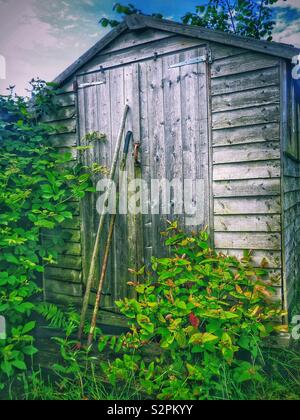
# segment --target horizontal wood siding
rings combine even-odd
[[[263,54],[210,42],[213,59],[210,84],[211,124],[212,165],[211,191],[214,240],[217,250],[241,258],[245,250],[253,249],[252,258],[255,266],[266,265],[272,275],[279,275],[277,285],[277,299],[282,297],[280,276],[282,267],[281,245],[282,219],[280,145],[280,96],[279,59]],[[171,54],[177,53],[183,56],[196,47],[203,48],[208,41],[149,29],[141,32],[126,32],[94,57],[76,73],[92,73],[100,70],[100,66],[112,68],[110,76],[111,95],[118,97],[122,89],[128,89],[131,75],[120,70],[122,65],[143,61],[140,67],[142,92],[147,86],[149,75],[145,70],[147,65],[145,60],[153,59],[154,69],[163,61],[167,69]],[[45,272],[45,298],[65,305],[69,302],[80,306],[84,279],[89,266],[83,264],[82,256],[86,247],[83,240],[80,208],[75,205],[73,221],[66,222],[64,229],[69,238],[62,246],[58,261]],[[77,143],[77,117],[72,80],[65,87],[66,93],[57,97],[57,112],[46,117],[47,121],[56,126],[58,132],[51,136],[52,144],[62,150],[71,150]],[[285,240],[290,250],[300,246],[293,234],[299,227],[300,210],[299,206],[300,176],[298,168],[293,167],[292,172],[284,184],[285,191],[284,202],[285,214],[283,219],[287,226]],[[158,69],[153,75],[153,95],[141,95],[141,119],[147,118],[149,109],[153,109],[153,121],[157,120],[157,125],[141,126],[141,138],[155,139],[160,132],[168,130],[168,121],[164,121],[165,128],[159,118],[164,104],[154,88],[165,83]],[[113,111],[105,108],[102,113],[112,116],[97,122],[97,115],[89,113],[89,120],[93,122],[87,129],[98,127],[115,137],[120,121],[119,108]],[[174,144],[173,149],[182,147],[184,168],[187,173],[194,169],[188,164],[195,146],[188,143]],[[187,86],[180,93],[185,100],[186,108],[194,103],[187,97],[196,91],[191,78],[181,82]],[[110,273],[114,270],[113,264],[118,264],[119,273],[125,270],[123,257],[115,247],[109,265]],[[158,142],[153,141],[145,150],[142,159],[147,160],[149,154],[155,152],[159,156],[160,151]],[[294,280],[293,268],[299,263],[295,253],[290,254],[285,250],[287,259],[291,259],[290,270],[291,285]],[[152,237],[146,234],[144,240],[150,256],[161,244],[153,244]],[[192,133],[191,122],[186,116],[180,128]],[[84,97],[84,106],[91,109],[93,98],[81,93]],[[100,154],[100,148],[97,157],[103,163],[110,161],[110,156]],[[150,172],[157,168],[149,162],[143,169]],[[167,72],[170,79],[180,71],[175,69]],[[169,112],[175,117],[180,110],[171,107]],[[82,80],[93,81],[92,76],[86,74]],[[81,127],[85,124],[86,115],[81,115]],[[86,221],[85,228],[92,227],[93,221]],[[93,240],[93,228],[89,232],[91,243]],[[175,129],[173,137],[179,136],[179,130]],[[198,106],[207,106],[204,99]],[[198,122],[205,127],[207,120]],[[119,295],[123,297],[123,290],[118,290]],[[159,60],[155,60],[155,56],[164,56]],[[115,279],[114,290],[119,287]],[[124,225],[124,236],[128,226]],[[148,225],[154,222],[150,217]]]
[[[280,155],[280,93],[279,60],[255,52],[238,51],[238,54],[222,55],[223,46],[212,44],[214,60],[211,71],[212,151],[212,188],[214,207],[214,242],[217,249],[221,252],[241,258],[245,250],[252,250],[252,258],[254,266],[266,265],[270,270],[270,274],[276,272],[277,298],[281,299],[281,187],[280,178],[281,174]]]
[[[58,257],[55,263],[46,267],[44,275],[44,295],[46,300],[58,303],[67,302],[70,304],[79,304],[82,294],[82,256],[81,233],[81,214],[79,202],[72,202],[73,215],[73,219],[64,221],[59,229],[52,234],[61,238],[61,243]],[[76,147],[78,142],[76,129],[77,125],[76,104],[75,92],[72,89],[70,84],[63,89],[61,94],[57,95],[53,101],[56,106],[56,110],[43,117],[43,121],[48,123],[57,129],[57,132],[50,136],[51,145],[64,153],[69,151],[75,160],[77,157]]]
[[[284,251],[285,269],[287,293],[287,303],[289,308],[293,302],[299,290],[300,262],[300,163],[287,156],[284,156],[283,197],[283,206],[284,214],[283,218],[284,228]]]
[[[59,255],[55,264],[46,267],[44,277],[44,292],[46,300],[65,305],[71,304],[80,306],[83,290],[84,278],[88,269],[88,256],[83,257],[85,246],[82,230],[83,229],[81,208],[78,203],[74,203],[74,218],[63,223],[61,231],[56,233],[65,238],[60,247]],[[152,57],[154,48],[159,53],[163,54],[173,50],[187,49],[200,44],[201,40],[195,40],[184,37],[179,37],[167,32],[149,29],[141,33],[128,32],[110,44],[84,67],[78,72],[98,70],[100,65],[105,62],[105,66],[122,64]],[[54,102],[57,107],[55,111],[43,117],[43,121],[49,123],[56,129],[50,138],[51,144],[62,152],[70,152],[75,160],[78,156],[75,147],[82,142],[77,132],[76,94],[73,90],[73,82],[75,78],[66,83],[62,88],[62,93],[56,96]],[[93,112],[90,116],[96,125],[106,132],[111,123],[107,118],[99,123],[96,116]],[[109,270],[113,270],[113,264],[117,264],[120,270],[126,274],[128,268],[121,264],[122,257],[118,254],[115,259],[111,259]],[[116,137],[116,133],[119,128],[119,115],[115,115],[112,124],[113,136]],[[115,95],[122,87],[122,80],[117,86],[117,80],[112,79],[112,85],[115,89]],[[93,104],[87,101],[86,106],[94,110]],[[109,160],[108,156],[101,156],[104,163]],[[93,232],[90,228],[90,241],[93,242]],[[109,98],[106,98],[107,105],[109,108]],[[106,306],[113,306],[110,301]],[[100,162],[100,154],[96,160]],[[118,253],[116,248],[113,253]],[[85,118],[84,114],[81,118]]]

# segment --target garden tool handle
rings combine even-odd
[[[124,155],[128,155],[130,143],[132,138],[133,138],[133,134],[132,131],[128,131],[125,138],[124,149],[123,153]]]

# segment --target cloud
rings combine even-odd
[[[91,46],[102,36],[102,29],[98,24],[101,14],[101,1],[85,0],[54,0],[50,1],[32,0],[0,0],[0,54],[5,57],[7,64],[7,80],[0,80],[0,93],[5,93],[7,86],[17,84],[18,92],[23,94],[28,81],[38,76],[46,80],[51,80]]]
[[[37,76],[50,81],[98,40],[106,31],[97,24],[102,16],[113,16],[112,7],[115,0],[0,0],[0,55],[5,57],[7,65],[7,77],[5,81],[0,80],[0,93],[4,93],[8,84],[17,84],[19,93],[25,93],[24,88],[28,80]],[[277,22],[274,35],[274,40],[300,46],[300,0],[280,0],[273,9]],[[143,0],[132,0],[133,4],[147,13],[160,12],[177,20],[187,11],[193,11],[197,5],[208,1],[206,0],[153,0],[147,3]]]
[[[274,12],[275,16],[276,24],[274,31],[274,41],[276,41],[294,45],[300,47],[300,0],[289,0],[286,2],[280,0],[274,8]]]

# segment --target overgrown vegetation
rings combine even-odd
[[[279,0],[208,0],[207,5],[196,6],[196,10],[187,12],[181,19],[183,23],[231,33],[260,39],[272,40],[272,34],[275,24],[272,6],[276,4]],[[127,5],[116,3],[113,8],[115,12],[121,15],[142,14],[142,11],[131,4]],[[103,18],[99,21],[104,28],[108,26],[115,27],[121,22],[115,19]],[[160,13],[153,13],[152,17],[163,18]]]
[[[1,101],[0,144],[0,210],[0,314],[7,319],[7,338],[0,341],[0,381],[2,391],[6,384],[13,384],[6,396],[15,399],[143,399],[147,398],[168,399],[241,399],[276,398],[293,399],[299,395],[298,355],[289,350],[279,356],[275,350],[263,351],[262,344],[271,335],[286,328],[281,325],[282,310],[274,301],[274,290],[272,282],[267,280],[264,260],[261,268],[254,268],[251,263],[251,253],[246,253],[241,261],[215,252],[209,246],[209,238],[205,232],[189,236],[172,223],[166,233],[166,246],[170,248],[170,258],[153,258],[151,273],[142,268],[138,274],[140,283],[130,283],[136,292],[137,298],[116,302],[121,312],[127,317],[130,331],[118,337],[104,336],[98,328],[95,337],[97,347],[74,350],[77,341],[73,339],[79,324],[79,313],[71,308],[64,313],[54,305],[38,302],[37,298],[41,290],[40,278],[46,265],[55,261],[60,251],[57,229],[68,219],[72,218],[73,202],[82,198],[87,191],[92,191],[86,169],[74,164],[71,153],[63,153],[50,146],[50,138],[58,128],[41,122],[41,116],[52,111],[54,95],[53,85],[32,81],[34,102],[18,97],[12,92]],[[28,370],[38,350],[34,344],[35,313],[42,315],[52,327],[65,331],[65,339],[52,337],[60,349],[61,361],[51,366],[52,373],[48,378],[41,370]],[[286,392],[284,383],[290,391]]]
[[[103,363],[101,367],[112,386],[133,374],[141,392],[159,399],[200,399],[231,398],[237,386],[248,381],[262,381],[261,350],[262,341],[281,328],[275,322],[281,320],[282,312],[280,305],[274,302],[274,288],[265,279],[267,273],[262,269],[256,269],[250,264],[251,256],[246,254],[242,261],[215,252],[209,247],[207,234],[203,231],[200,235],[190,236],[179,230],[175,221],[165,234],[172,234],[165,242],[172,249],[170,258],[153,259],[152,265],[153,273],[145,276],[139,284],[133,284],[139,299],[127,299],[117,303],[120,310],[130,321],[131,332],[117,339],[101,338],[99,346],[100,351],[108,341],[111,347],[124,355],[113,362]],[[147,363],[141,353],[151,344],[157,347],[158,354]]]
[[[273,283],[267,280],[264,261],[261,268],[254,268],[251,263],[251,253],[246,253],[241,261],[215,252],[209,246],[209,239],[206,233],[188,236],[173,222],[166,233],[166,244],[171,250],[170,258],[153,258],[151,272],[140,269],[138,283],[131,283],[138,297],[117,302],[120,311],[127,317],[130,330],[119,337],[104,336],[98,328],[95,335],[96,347],[77,349],[74,335],[79,325],[79,313],[71,308],[64,313],[54,305],[38,302],[41,291],[41,277],[47,264],[55,262],[61,249],[61,238],[57,237],[58,228],[68,219],[72,218],[73,202],[81,199],[87,191],[92,191],[87,170],[74,163],[71,153],[62,153],[51,146],[50,138],[59,128],[41,122],[41,117],[55,110],[55,86],[39,81],[32,81],[32,100],[20,98],[11,90],[7,97],[0,97],[0,314],[7,320],[7,339],[0,338],[0,391],[12,384],[5,394],[6,398],[44,400],[117,399],[298,399],[300,394],[300,359],[297,351],[287,350],[264,349],[263,345],[269,337],[287,328],[280,323],[284,312],[275,302]],[[188,12],[181,20],[186,23],[258,38],[272,39],[273,20],[270,6],[278,0],[225,1],[221,0],[210,0],[207,6],[198,6],[195,12]],[[30,370],[34,356],[38,351],[34,343],[35,313],[43,316],[51,326],[65,332],[65,339],[53,337],[60,350],[61,360],[52,366],[49,376],[35,367]],[[77,149],[81,154],[95,143],[105,141],[103,133],[92,132],[87,136],[90,146]],[[115,8],[116,13],[128,15],[142,12],[131,5],[127,6],[116,3]],[[96,164],[91,168],[93,173],[105,174],[108,169]],[[102,26],[116,26],[118,20],[101,19]]]
[[[34,345],[33,332],[36,324],[32,316],[38,309],[37,298],[41,290],[40,279],[46,265],[55,262],[58,256],[58,243],[62,240],[52,232],[66,220],[73,217],[73,201],[81,199],[90,187],[88,174],[83,172],[81,167],[73,163],[71,153],[63,153],[51,147],[50,136],[56,133],[57,128],[40,121],[42,116],[52,111],[55,106],[53,102],[56,92],[53,85],[38,81],[31,81],[32,100],[16,96],[11,88],[7,97],[0,97],[0,274],[0,315],[6,319],[7,338],[0,341],[0,389],[1,391],[12,377],[27,368],[27,358],[38,352]]]
[[[274,290],[271,282],[265,280],[265,270],[251,266],[251,253],[246,254],[241,261],[215,252],[209,246],[207,233],[203,232],[197,235],[190,236],[179,230],[176,223],[172,223],[167,232],[166,245],[172,250],[169,258],[154,258],[152,262],[152,272],[148,273],[143,269],[137,274],[142,277],[139,283],[130,283],[137,293],[137,299],[126,299],[116,303],[129,322],[130,331],[118,337],[106,336],[97,331],[97,348],[87,348],[74,351],[76,340],[71,339],[79,324],[79,315],[72,310],[66,316],[53,309],[49,320],[53,326],[65,327],[66,339],[55,338],[60,347],[62,362],[52,365],[61,390],[66,390],[69,399],[137,399],[141,398],[174,399],[256,399],[259,392],[265,392],[267,399],[284,393],[284,387],[278,378],[291,368],[286,381],[290,380],[299,359],[294,354],[296,365],[292,366],[280,362],[276,365],[276,352],[269,351],[267,359],[262,346],[265,340],[273,334],[286,328],[280,324],[283,313],[279,305],[274,302]],[[41,377],[36,374],[25,381],[31,381],[34,392],[30,394],[33,398],[60,399],[56,387],[48,381],[44,396]],[[270,386],[268,377],[275,372],[274,387]],[[295,382],[296,390],[294,396],[299,391]]]

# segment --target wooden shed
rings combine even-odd
[[[53,118],[60,128],[61,133],[53,136],[53,144],[62,149],[87,144],[88,133],[105,133],[108,142],[99,142],[83,155],[85,163],[110,166],[124,105],[128,103],[130,107],[126,128],[132,130],[135,139],[140,142],[141,176],[149,183],[152,178],[199,178],[203,180],[204,221],[196,229],[208,225],[213,244],[217,250],[241,257],[245,250],[253,250],[253,260],[256,266],[263,265],[276,280],[278,297],[286,308],[292,308],[299,282],[300,256],[300,99],[297,83],[292,77],[293,59],[300,51],[292,46],[246,38],[211,30],[140,15],[133,15],[128,17],[60,75],[56,80],[65,92],[58,97],[59,110]],[[103,325],[122,325],[122,320],[116,313],[114,301],[130,294],[127,284],[130,278],[128,269],[150,261],[152,255],[159,256],[164,253],[160,232],[166,224],[167,215],[153,214],[131,216],[120,214],[118,218],[103,298],[101,317]],[[75,219],[63,227],[71,234],[56,266],[47,267],[44,282],[46,300],[64,304],[71,303],[80,305],[88,272],[99,216],[96,210],[97,194],[90,194],[76,211]],[[135,177],[133,163],[129,161],[128,172]],[[183,225],[187,222],[187,214],[178,216]]]

